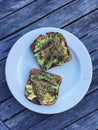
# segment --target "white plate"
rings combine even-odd
[[[50,27],[46,27],[44,28],[40,28],[29,32],[23,36],[15,43],[10,52],[7,59],[6,66],[6,79],[10,90],[13,95],[22,105],[31,110],[39,113],[50,114],[62,112],[67,110],[71,108],[77,104],[83,98],[87,91],[90,85],[92,77],[92,65],[90,57],[88,51],[80,40],[72,34],[64,30],[56,28]],[[35,38],[41,34],[46,34],[46,32],[59,32],[63,34],[66,38],[73,58],[72,61],[66,63],[62,66],[53,68],[48,70],[48,72],[50,72],[54,74],[61,75],[63,80],[60,88],[59,95],[57,102],[53,105],[49,106],[43,106],[34,104],[27,100],[24,95],[24,90],[26,83],[28,79],[29,73],[32,68],[35,68],[40,69],[39,65],[38,65],[30,47],[33,42]]]

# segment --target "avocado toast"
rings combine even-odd
[[[57,32],[48,32],[50,33],[46,33],[46,36],[42,35],[38,36],[34,41],[32,45],[32,49],[34,53],[34,55],[36,58],[38,62],[38,63],[43,71],[53,67],[56,66],[60,66],[64,64],[66,62],[71,60],[72,58],[72,56],[68,47],[66,40],[62,34]]]
[[[58,97],[59,89],[60,85],[62,81],[62,80],[61,76],[55,75],[50,73],[44,72],[41,71],[36,69],[32,69],[30,72],[30,74],[27,84],[25,88],[25,95],[27,99],[36,104],[43,105],[51,105],[55,103]]]

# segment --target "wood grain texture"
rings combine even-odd
[[[4,79],[5,77],[5,66],[6,60],[4,60],[0,62],[0,80]]]
[[[62,130],[97,130],[98,128],[98,111],[95,111],[95,112],[87,116],[82,119],[81,119],[75,123],[68,127]]]
[[[98,89],[98,68],[97,70],[93,72],[93,76],[92,80],[88,93],[89,93],[97,89]]]
[[[4,107],[0,107],[1,108],[0,111],[1,111],[0,116],[1,114],[0,118],[3,120],[9,119],[10,118],[16,114],[17,112],[21,112],[21,110],[23,110],[18,102],[16,104],[16,100],[12,98],[10,98],[8,99],[2,103],[1,102],[0,106],[2,106]],[[11,96],[11,95],[7,86],[4,81],[2,84],[2,85],[0,93],[0,101],[2,101],[7,98]],[[88,93],[90,93],[95,90],[98,89],[98,79],[97,81],[98,74],[98,70],[96,70],[95,72],[94,70],[92,82],[90,87]],[[10,108],[9,108],[8,110],[7,106],[10,102],[11,104],[11,110]],[[9,114],[6,114],[5,116],[5,112],[6,110],[6,113],[9,113]],[[10,114],[9,111],[9,110],[10,109]]]
[[[98,50],[98,29],[95,30],[90,33],[85,37],[81,39],[89,51],[90,52],[95,51],[93,50]]]
[[[0,130],[9,130],[4,124],[1,120],[0,123]]]
[[[77,36],[78,37],[83,37],[84,34],[84,36],[88,34],[93,30],[97,28],[98,28],[98,10],[95,11],[84,17],[79,20],[64,28],[64,29],[69,31],[70,32],[71,32]]]
[[[12,117],[12,116],[25,109],[22,105],[20,105],[12,96],[11,98],[0,104],[0,119],[3,121],[8,119]]]
[[[45,129],[50,130],[50,129],[53,130],[51,129],[59,130],[69,125],[73,122],[74,122],[79,119],[85,116],[93,111],[95,111],[98,107],[97,99],[98,95],[98,91],[96,91],[88,95],[77,105],[71,109],[65,112],[58,114],[54,115],[46,120],[43,121],[33,127],[32,127],[28,130],[47,130]],[[7,124],[9,128],[13,128],[11,124],[12,124],[10,121],[10,124]],[[93,102],[92,100],[93,98]]]
[[[14,102],[14,99],[8,99],[6,103],[6,100],[3,105],[4,107],[1,108],[1,112],[3,108],[3,111],[1,115],[2,115],[1,118],[3,120],[5,120],[16,114],[16,113],[21,111],[22,110],[20,106],[19,108],[20,104],[17,102],[18,103]],[[0,94],[0,102],[1,102],[6,99],[10,97],[11,95],[11,94],[5,81],[2,81],[0,84],[0,91],[1,89]],[[94,71],[92,83],[90,88],[88,92],[89,93],[97,89],[98,89],[98,82],[97,78],[98,74],[98,70]],[[9,111],[9,109],[6,109],[5,104],[8,104],[10,102],[13,106],[14,108],[15,106],[15,111],[10,111],[10,113],[9,113]],[[94,61],[94,63],[96,58],[97,59],[96,57],[94,60],[93,56],[94,57],[92,54],[92,57]],[[6,114],[6,117],[5,115],[5,111],[10,114],[8,114]],[[2,102],[0,105],[2,106]],[[96,52],[92,53],[93,54],[96,54],[94,53]],[[95,63],[93,64],[97,65]]]
[[[33,3],[12,14],[7,17],[3,18],[5,19],[0,20],[1,29],[0,34],[0,39],[1,39],[10,34],[24,27],[41,18],[42,17],[43,17],[50,13],[54,10],[63,5],[71,1],[72,0],[64,0],[60,1],[56,0],[48,0],[50,1],[46,0],[42,1],[38,0],[39,1],[36,1]]]
[[[0,84],[0,102],[1,102],[6,99],[10,97],[11,95],[11,94],[8,88],[6,81],[4,80],[5,81],[1,81]],[[1,105],[1,104],[0,103],[0,105]]]
[[[12,130],[26,130],[33,125],[37,124],[38,123],[41,121],[46,119],[50,117],[50,115],[39,114],[31,111],[29,110],[25,110],[25,111],[17,115],[11,119],[5,122],[6,125]]]
[[[90,49],[90,52],[91,50],[93,51],[93,50],[95,50],[98,45],[98,40],[97,39],[98,39],[98,37],[97,37],[96,32],[95,33],[92,32],[93,33],[93,37],[91,39],[94,39],[92,40],[92,43],[90,42],[91,44],[89,45],[89,41],[90,41],[89,39],[90,39],[88,36],[85,37],[85,41],[83,37],[81,40],[83,41],[84,44],[88,45],[86,46],[88,50]],[[91,58],[93,63],[93,68],[95,70],[98,69],[98,50],[95,51],[94,53],[91,54]],[[5,62],[6,62],[6,59],[0,62],[0,79],[2,79],[5,78]],[[5,56],[7,55],[8,52],[9,52],[9,50],[7,50],[5,53],[3,53],[3,56],[4,56],[4,54],[5,54]],[[93,45],[92,43],[94,43]],[[93,50],[92,50],[93,47]],[[98,31],[97,31],[98,32]],[[95,35],[94,34],[95,34]],[[88,44],[87,44],[88,43]],[[95,47],[94,47],[95,46]],[[91,49],[90,48],[91,48]],[[2,56],[2,55],[1,55]]]
[[[26,1],[22,0],[8,0],[5,2],[4,0],[0,0],[0,19],[6,16],[7,15],[8,15],[15,11],[28,4],[34,1],[35,0],[24,0]]]
[[[93,70],[94,70],[98,69],[98,50],[97,50],[91,54],[91,57],[93,65]]]
[[[70,130],[77,129],[81,130],[80,127],[81,125],[82,130],[88,129],[93,130],[93,128],[98,129],[98,124],[97,120],[98,116],[98,112],[94,110],[98,109],[98,53],[98,16],[98,4],[97,0],[60,0],[62,1],[55,0],[49,0],[51,1],[45,0],[43,1],[37,0],[33,3],[32,0],[24,0],[26,1],[20,0],[18,1],[14,0],[9,2],[9,0],[7,2],[0,0],[2,2],[2,6],[0,3],[0,18],[2,18],[0,21],[0,39],[2,39],[0,43],[0,81],[0,96],[0,121],[0,130],[8,130],[8,128],[12,130],[28,130],[26,129],[33,130],[43,130],[47,129],[51,130],[51,129],[55,130],[66,129]],[[53,115],[45,115],[36,113],[26,109],[17,102],[12,96],[9,90],[5,80],[1,80],[5,77],[5,64],[7,55],[11,48],[14,44],[16,40],[29,31],[40,27],[44,27],[46,26],[52,26],[62,28],[71,32],[81,39],[88,50],[91,54],[91,58],[93,62],[93,68],[94,70],[92,82],[89,90],[87,94],[81,102],[71,109],[65,112],[59,114]],[[9,13],[13,13],[10,16]],[[32,2],[31,4],[27,3]],[[27,6],[24,5],[28,4]],[[6,17],[4,16],[9,15]]]
[[[72,29],[69,30],[68,31],[72,30],[71,32],[78,36],[79,34],[80,33],[81,33],[81,37],[85,35],[83,34],[85,34],[83,30],[86,26],[86,23],[90,24],[89,25],[89,26],[86,32],[87,33],[88,35],[87,37],[83,38],[83,40],[81,39],[84,43],[88,49],[90,51],[94,50],[97,46],[98,48],[98,44],[97,40],[98,42],[98,36],[97,38],[98,33],[98,29],[96,30],[95,29],[97,26],[96,24],[98,23],[94,22],[93,22],[94,24],[92,29],[91,26],[92,26],[92,22],[88,22],[90,23],[86,22],[89,21],[93,20],[92,19],[92,16],[96,14],[96,10],[93,14],[88,17],[88,16],[83,17],[88,21],[86,21],[83,22],[85,23],[83,23],[81,28],[78,28],[78,24],[76,24],[76,25],[73,30],[72,27],[73,29],[73,27],[70,26],[70,27]],[[48,20],[49,21],[46,17],[44,21],[42,21],[36,22],[36,23],[30,26],[25,29],[22,30],[15,34],[4,40],[0,43],[0,49],[1,47],[0,52],[0,59],[2,59],[6,57],[10,49],[17,39],[19,38],[24,34],[33,29],[37,27],[40,27],[41,26],[42,28],[41,24],[44,24],[45,20],[48,24]],[[59,26],[60,28],[62,24],[62,22],[63,21],[61,21],[58,22],[61,23]],[[88,33],[91,31],[92,31],[95,30],[94,32],[92,32],[89,34]],[[55,27],[58,23],[57,21],[55,24]],[[65,19],[64,19],[65,21],[67,20]],[[80,18],[79,22],[80,20],[82,21]],[[78,20],[77,22],[75,23],[78,23]],[[50,26],[49,23],[48,26]],[[94,44],[91,43],[95,42],[94,43]],[[86,19],[89,19],[90,20],[88,20]],[[97,21],[97,18],[96,19]],[[52,21],[51,22],[52,24]],[[79,31],[76,31],[77,30]]]

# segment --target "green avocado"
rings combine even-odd
[[[57,84],[58,85],[53,85],[52,88],[56,90],[57,91],[58,91],[59,85]]]
[[[44,79],[48,81],[52,80],[52,76],[49,75],[43,72],[44,73],[42,73],[38,75],[38,79],[43,80]]]
[[[50,40],[49,39],[48,37],[47,39],[37,40],[35,44],[35,48],[34,52],[40,51],[41,48],[46,44],[48,44],[46,43]]]
[[[28,97],[29,100],[33,100],[36,96],[33,91]]]
[[[45,59],[41,59],[40,57],[40,53],[38,52],[39,53],[35,53],[34,55],[37,59],[38,63],[42,66],[43,66]]]
[[[51,59],[47,61],[46,59],[48,59],[46,57],[41,55],[40,50],[42,47],[50,41],[56,41],[56,40],[60,42],[60,39],[62,35],[58,34],[51,34],[48,38],[40,40],[38,40],[36,41],[34,53],[35,53],[34,56],[36,57],[39,64],[39,65],[44,67],[45,69],[49,69],[52,65],[53,64],[61,66],[64,64],[66,58],[67,60],[68,56],[68,50],[66,46],[65,48],[65,44],[64,41],[61,42],[62,46],[62,51],[64,56],[63,61],[59,61],[58,58],[58,57],[53,59],[53,57],[49,58]]]
[[[35,48],[34,52],[40,51],[40,49],[44,46],[45,42],[46,44],[45,39],[41,40],[37,40],[35,44]]]
[[[50,96],[52,95],[48,93],[47,92],[44,96],[42,103],[42,104],[46,104],[53,101],[55,98],[55,96]]]
[[[57,64],[57,65],[62,66],[64,63],[64,61],[59,61]]]
[[[28,99],[31,100],[35,98],[36,96],[34,93],[32,86],[33,85],[26,85],[26,90],[28,94]]]
[[[29,95],[30,94],[31,94],[33,90],[32,89],[32,85],[26,85],[26,89]]]
[[[50,68],[53,63],[54,62],[50,61],[49,62],[44,65],[44,66],[46,69]]]

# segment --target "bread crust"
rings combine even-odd
[[[31,47],[34,53],[35,45],[36,41],[39,40],[45,39],[51,35],[52,34],[60,34],[61,36],[61,40],[64,41],[65,45],[65,47],[66,47],[68,51],[68,56],[69,54],[68,59],[67,59],[63,62],[65,63],[71,60],[72,60],[72,56],[68,46],[67,42],[65,38],[61,33],[55,32],[49,32],[45,34],[47,35],[46,36],[42,35],[39,35],[34,41],[31,46]],[[53,63],[49,69],[54,67],[59,65],[54,64]],[[48,70],[46,69],[42,66],[40,66],[41,70],[46,71],[44,70]]]
[[[25,88],[24,94],[27,99],[33,103],[39,105],[43,105],[39,102],[38,98],[34,98],[32,101],[28,99],[28,94]],[[30,82],[30,80],[29,80],[32,74],[32,70],[35,70],[39,72],[43,72],[43,71],[35,69],[34,67],[30,72],[29,79],[28,79],[27,84],[28,85],[32,84]],[[52,74],[47,72],[44,73],[49,74],[50,74],[54,76],[56,76],[59,81],[59,85],[60,85],[62,81],[62,77],[57,75]],[[53,101],[46,104],[43,104],[48,106],[53,104],[57,101],[56,97]],[[58,92],[55,94],[58,95],[59,90],[58,88]]]

